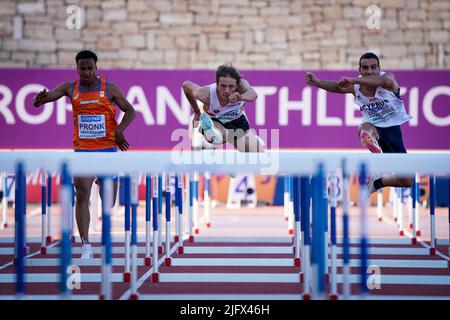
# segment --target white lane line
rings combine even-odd
[[[126,249],[122,246],[113,246],[112,249],[112,254],[124,254]],[[59,254],[61,249],[62,248],[59,247],[55,248],[47,249],[47,253],[50,254]],[[78,246],[71,248],[71,253],[74,254],[81,254],[81,248]],[[99,247],[92,247],[94,255],[95,254],[101,254],[103,248]],[[145,246],[141,246],[137,248],[137,252],[140,254],[145,253]]]
[[[368,250],[368,254],[389,255],[429,255],[429,251],[427,249],[423,248],[412,248],[390,247],[392,248],[369,247]],[[358,247],[350,247],[350,254],[359,254],[360,252],[360,248]],[[339,246],[336,251],[338,255],[343,253],[343,248]]]
[[[294,266],[294,259],[284,258],[278,259],[274,258],[223,258],[176,258],[172,259],[172,266]]]
[[[38,266],[40,267],[45,266],[60,266],[61,259],[57,258],[38,258],[36,259],[29,259],[25,260],[25,266]],[[82,259],[78,258],[74,258],[70,261],[72,265],[83,266],[102,266],[102,258]],[[125,259],[121,258],[112,258],[112,266],[125,266]],[[137,261],[138,266],[144,266],[144,258],[138,258]]]
[[[39,250],[35,252],[27,255],[24,257],[25,259],[30,258],[39,254],[40,254],[40,250]],[[11,262],[6,263],[1,266],[0,265],[0,270],[1,270],[13,265],[13,261],[9,261]],[[48,246],[47,245],[47,249],[50,248],[51,248],[59,244],[60,242],[61,241],[56,241]]]
[[[264,266],[268,267],[273,266],[294,266],[294,262],[293,259],[285,258],[279,258],[281,259],[273,258],[269,259],[265,258],[175,258],[171,260],[173,266],[250,266]],[[368,264],[386,268],[426,268],[447,269],[447,264],[445,261],[437,260],[401,260],[379,259],[373,259],[368,261]],[[350,267],[360,267],[360,259],[350,259]],[[343,266],[343,259],[337,259],[337,266],[339,267]]]
[[[233,247],[229,246],[205,247],[188,247],[184,247],[184,252],[187,254],[201,254],[205,253],[220,254],[278,254],[292,254],[293,252],[292,247],[282,246],[269,247],[271,246],[264,247],[238,246]]]
[[[223,243],[223,242],[228,243],[240,242],[241,243],[256,243],[260,242],[267,243],[288,243],[288,244],[292,243],[292,236],[288,237],[211,237],[197,236],[193,238],[195,243]]]
[[[431,249],[429,248],[431,247],[420,238],[422,237],[415,237],[417,238],[417,242],[423,246],[427,250]],[[436,255],[446,260],[450,260],[450,257],[444,254],[437,250],[436,251]],[[396,223],[389,218],[385,218],[387,219],[383,219],[383,221],[393,226],[396,226]],[[406,240],[409,240],[411,243],[411,240],[413,236],[408,230],[404,230],[405,235],[410,238]]]
[[[222,283],[253,283],[257,282],[266,283],[299,283],[299,274],[274,274],[228,273],[162,273],[160,276],[160,282],[200,282],[207,283],[211,282]],[[381,281],[382,285],[391,284],[431,285],[450,285],[450,276],[398,275],[381,275]],[[350,283],[360,283],[360,275],[353,274],[349,276]],[[336,279],[338,283],[343,283],[343,275],[337,275]]]
[[[25,283],[59,283],[61,279],[59,273],[25,273]],[[80,273],[81,283],[101,282],[101,273]],[[16,283],[16,274],[0,274],[0,283]],[[111,281],[116,282],[123,282],[123,273],[112,273],[111,276]]]

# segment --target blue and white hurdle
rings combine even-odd
[[[326,158],[315,172],[311,184],[311,197],[307,192],[309,185],[309,178],[305,176],[305,169],[287,165],[282,168],[293,177],[293,188],[294,212],[296,217],[301,217],[302,234],[301,238],[303,245],[301,259],[305,298],[312,297],[316,299],[323,299],[325,294],[325,275],[327,268],[326,248],[327,244],[326,230],[327,224],[327,200],[325,196],[325,163],[328,168],[336,168],[336,163]],[[61,201],[63,215],[61,263],[61,279],[60,290],[62,297],[67,298],[71,295],[67,287],[67,268],[70,264],[71,243],[70,238],[71,232],[70,217],[72,213],[71,200],[73,190],[69,173],[69,169],[77,174],[90,168],[83,163],[71,162],[71,155],[67,155],[62,171]],[[26,192],[25,185],[25,170],[30,164],[29,159],[22,155],[24,160],[16,167],[16,251],[17,293],[20,297],[24,292],[24,262],[26,238],[25,233]],[[125,195],[129,194],[127,202],[131,205],[131,231],[129,226],[131,248],[126,256],[131,255],[129,263],[131,268],[130,273],[131,298],[137,294],[136,280],[137,210],[138,203],[137,190],[137,177],[133,174],[125,189]],[[367,223],[366,210],[368,194],[367,188],[360,188],[361,222],[361,232],[360,241],[361,255],[360,290],[363,297],[367,290],[367,275],[364,271],[367,267]],[[158,237],[159,189],[157,178],[152,175],[153,193],[153,219],[154,235],[152,280],[157,283],[158,279],[153,276],[158,274],[158,254],[157,249]],[[344,298],[348,298],[345,292],[345,273],[346,253],[348,259],[348,177],[345,163],[343,170],[344,186],[343,194],[344,218]],[[335,211],[334,191],[330,193],[332,258],[331,263],[333,268],[333,245],[336,245],[335,232]],[[108,248],[112,243],[107,239],[109,226],[107,222],[103,229],[102,244],[105,248],[103,263],[108,271]],[[367,168],[363,163],[367,163],[376,168],[381,168],[381,164],[366,158],[358,169],[361,183],[364,186]],[[170,175],[167,175],[166,206],[166,222],[170,220]],[[102,287],[101,295],[107,300],[110,296],[108,286],[108,278],[105,274],[105,283]],[[167,172],[177,171],[175,167],[165,167],[163,162],[156,161],[157,168]],[[448,173],[448,168],[441,166],[437,163],[429,173],[442,172]],[[104,224],[110,208],[109,200],[106,200],[102,210]],[[115,163],[113,158],[108,158],[113,164],[110,168],[123,171],[124,167],[119,162]],[[309,235],[310,229],[309,218],[311,212],[309,206],[312,197],[312,243]],[[434,219],[434,200],[431,196],[430,211],[431,219]],[[175,196],[179,215],[182,211],[180,197]],[[167,236],[170,232],[170,227],[166,228],[166,246],[171,243]],[[254,166],[243,165],[243,170],[256,170]],[[351,170],[355,173],[356,160],[352,158]],[[413,162],[411,170],[424,169]],[[434,196],[434,176],[429,190]],[[177,179],[175,192],[180,192],[179,183],[181,179]],[[436,248],[433,230],[431,248]],[[308,260],[310,256],[308,250],[312,251],[311,269]],[[108,175],[109,171],[104,171],[99,167],[100,174]],[[232,171],[230,167],[225,166],[219,170]],[[138,166],[134,169],[146,172],[145,168]],[[219,168],[211,167],[207,170],[218,172]],[[56,171],[49,159],[49,169]],[[332,267],[331,272],[331,281],[335,280]],[[168,257],[170,250],[166,247],[166,257]],[[431,228],[435,230],[435,225],[431,221]],[[331,294],[335,293],[332,282]],[[180,231],[179,242],[183,238]],[[386,161],[382,163],[385,171]],[[299,187],[298,175],[301,175]],[[195,172],[197,168],[193,168],[191,172]],[[125,183],[130,179],[127,175]],[[450,160],[444,157],[443,161]],[[60,164],[62,159],[57,159]]]

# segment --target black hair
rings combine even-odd
[[[359,62],[359,67],[361,67],[361,60],[364,59],[376,59],[379,67],[380,65],[379,59],[377,55],[371,52],[367,52],[365,53],[360,57]]]
[[[84,59],[93,59],[95,64],[97,63],[97,55],[93,52],[89,50],[83,50],[79,52],[78,53],[75,58],[77,65],[79,61],[79,60]]]
[[[230,64],[225,64],[219,66],[216,71],[216,83],[218,83],[220,77],[230,77],[236,80],[238,85],[240,85],[239,84],[241,77],[241,76],[236,68],[235,68]]]

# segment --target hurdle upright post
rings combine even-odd
[[[26,218],[25,214],[26,208],[26,178],[25,167],[23,163],[19,162],[16,166],[15,200],[15,256],[14,263],[16,270],[16,292],[17,298],[21,299],[25,293],[25,257],[26,245],[25,241],[26,225]]]
[[[379,222],[381,222],[383,219],[383,191],[384,190],[381,189],[377,190],[377,217]]]
[[[342,194],[343,198],[342,207],[343,205],[343,214],[342,218],[343,228],[343,296],[344,300],[349,300],[351,292],[350,289],[350,257],[349,234],[349,212],[350,202],[349,181],[349,177],[346,162],[345,158],[342,162],[343,184]]]
[[[46,253],[46,246],[47,226],[47,216],[46,212],[47,206],[46,199],[47,195],[46,180],[46,174],[45,170],[42,170],[41,173],[41,210],[42,217],[41,234],[41,244],[40,253],[43,255],[47,254]]]
[[[158,175],[158,208],[158,228],[159,230],[158,235],[158,239],[157,243],[158,251],[159,254],[163,253],[162,238],[163,227],[162,220],[163,197],[163,187],[164,173]]]
[[[72,192],[72,181],[67,164],[63,163],[61,172],[62,182],[60,189],[60,201],[62,212],[62,223],[61,246],[60,282],[60,288],[59,288],[61,299],[66,299],[70,298],[72,288],[69,288],[68,283],[68,275],[69,267],[71,264],[71,249],[70,232],[71,234],[70,225],[70,215],[72,212],[71,202]]]
[[[337,292],[337,264],[336,257],[337,253],[336,230],[336,210],[337,204],[338,182],[338,178],[335,172],[331,172],[329,179],[330,193],[329,197],[330,211],[330,227],[331,247],[331,251],[330,268],[331,266],[330,275],[331,280],[330,295],[330,300],[337,300],[338,297]]]
[[[398,213],[397,218],[398,216],[397,223],[398,231],[400,236],[402,236],[404,235],[403,224],[403,188],[399,187],[400,188],[396,188],[397,194],[397,200],[398,204],[397,207]]]
[[[293,208],[295,217],[295,221],[294,240],[295,238],[294,247],[295,255],[294,260],[294,264],[297,268],[301,266],[300,251],[300,234],[299,236],[300,228],[300,180],[299,176],[293,176]]]
[[[303,300],[310,300],[311,298],[310,288],[311,276],[311,265],[310,257],[311,247],[310,224],[310,203],[311,199],[310,192],[310,178],[307,176],[301,176],[301,191],[300,195],[301,209],[301,224],[303,233],[302,236],[303,247],[301,269],[301,277],[300,279],[303,284]]]
[[[288,231],[289,235],[294,235],[294,222],[293,195],[293,176],[290,176],[288,177],[289,181],[289,199],[288,221]]]
[[[430,175],[429,179],[430,187],[430,255],[436,255],[436,242],[435,223],[435,207],[436,203],[435,186],[435,177],[434,175]]]
[[[284,189],[283,196],[283,201],[284,217],[286,221],[288,221],[289,213],[289,190],[289,179],[287,175],[283,176],[282,175]]]
[[[102,241],[102,277],[100,297],[101,300],[112,300],[112,284],[111,280],[112,264],[112,252],[111,229],[111,212],[113,204],[113,183],[112,178],[107,176],[102,179],[102,183],[103,187],[101,188],[102,196],[102,233],[101,237]]]
[[[166,190],[165,197],[166,221],[166,225],[165,234],[166,235],[165,242],[165,266],[170,266],[171,264],[171,259],[169,255],[170,253],[170,245],[171,243],[170,236],[171,225],[170,227],[171,221],[171,177],[170,173],[166,173],[166,182],[165,186]]]
[[[159,216],[158,209],[159,196],[158,187],[158,176],[152,176],[152,185],[153,199],[152,203],[153,209],[152,213],[153,223],[153,243],[152,266],[152,282],[159,282],[158,263],[158,232],[159,234],[158,227],[158,214]]]
[[[360,167],[359,179],[360,185],[359,197],[360,213],[360,254],[360,293],[364,299],[368,292],[367,281],[367,274],[368,242],[367,238],[368,234],[367,229],[367,205],[369,197],[368,190],[366,186],[367,168],[365,163],[362,163]]]
[[[415,177],[416,183],[415,187],[416,189],[416,202],[415,219],[415,223],[414,221],[416,231],[415,232],[416,236],[421,236],[420,226],[419,221],[419,216],[420,196],[420,174],[418,173],[416,173],[416,179]]]
[[[146,199],[145,203],[146,205],[146,228],[145,241],[146,245],[145,246],[146,250],[145,251],[145,257],[144,262],[145,266],[150,266],[151,264],[150,252],[151,248],[150,246],[151,244],[151,177],[148,175],[146,175],[145,183],[146,185],[145,193]]]
[[[193,213],[192,211],[193,219],[193,224],[194,234],[197,235],[199,234],[199,212],[198,214],[199,208],[199,176],[198,172],[194,172],[194,176],[193,185],[194,189],[193,198],[193,203],[192,207]]]
[[[0,227],[5,230],[8,226],[7,221],[8,198],[8,193],[9,195],[7,184],[7,174],[2,172],[0,175],[0,184],[2,188],[3,193],[2,202],[1,200],[2,210],[2,222]]]
[[[138,198],[138,173],[132,174],[130,179],[131,207],[131,279],[130,288],[131,292],[130,296],[130,300],[138,300],[137,289],[137,234],[137,211],[139,199]]]
[[[129,282],[131,277],[130,268],[130,243],[131,239],[130,224],[130,203],[131,199],[130,188],[130,177],[128,176],[123,177],[124,189],[124,213],[125,225],[124,223],[125,231],[125,259],[124,261],[125,265],[123,277],[124,282]]]
[[[178,217],[179,215],[178,222],[179,220],[178,227],[178,251],[179,255],[184,253],[183,242],[183,203],[184,199],[183,194],[183,175],[181,174],[177,174],[178,180],[176,184],[177,189],[176,187],[177,192],[176,195],[177,199]]]
[[[210,216],[211,205],[210,190],[211,176],[209,172],[205,172],[204,175],[204,182],[205,180],[204,187],[204,214],[206,226],[206,228],[210,228],[211,227]]]
[[[51,172],[48,172],[47,175],[47,230],[46,243],[47,245],[51,243],[52,241],[52,231],[51,224],[52,214],[51,216],[52,210],[52,176]]]
[[[417,233],[416,216],[418,212],[418,200],[417,179],[418,174],[415,174],[413,182],[412,191],[412,215],[411,219],[412,229],[412,244],[415,245],[417,244]]]

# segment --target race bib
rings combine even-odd
[[[106,137],[106,133],[105,116],[103,115],[78,115],[78,133],[80,139],[90,139],[101,138]]]

